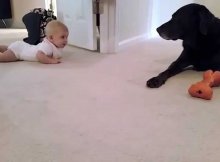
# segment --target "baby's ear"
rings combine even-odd
[[[46,37],[48,38],[47,39],[51,41],[52,39],[53,41],[53,36],[51,35]]]

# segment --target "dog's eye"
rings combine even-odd
[[[180,24],[181,21],[182,20],[177,17],[175,15],[174,18],[173,16],[171,20],[177,22],[179,22]]]
[[[172,16],[173,21],[174,20],[175,20],[179,19],[175,16]]]

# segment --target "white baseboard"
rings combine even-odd
[[[118,43],[119,49],[121,49],[135,44],[143,41],[147,39],[148,38],[148,34],[145,34],[141,35],[127,39],[122,41]]]

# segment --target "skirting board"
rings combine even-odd
[[[145,40],[147,40],[148,36],[148,34],[145,34],[141,35],[127,39],[122,41],[118,43],[119,50],[135,44],[136,44]]]

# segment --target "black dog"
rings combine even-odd
[[[220,19],[216,18],[205,6],[193,3],[184,6],[177,10],[172,16],[171,20],[157,28],[157,31],[162,38],[168,40],[175,40],[179,39],[183,40],[182,44],[183,46],[183,50],[181,54],[176,61],[173,62],[166,70],[162,72],[157,76],[152,78],[147,81],[146,85],[151,88],[157,88],[166,82],[167,79],[185,70],[187,67],[192,66],[194,70],[202,71],[210,69],[215,70],[220,70]]]

